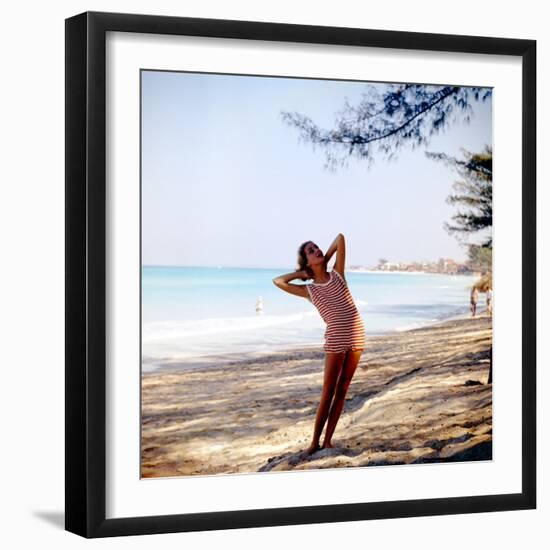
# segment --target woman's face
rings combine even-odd
[[[320,249],[319,249],[315,243],[309,242],[305,248],[305,252],[307,260],[307,265],[312,266],[322,264],[324,261],[324,255]]]

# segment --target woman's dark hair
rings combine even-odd
[[[309,266],[307,266],[307,257],[305,251],[306,246],[313,241],[306,241],[299,246],[298,253],[298,270],[305,270],[309,276],[310,280],[314,278],[313,272]],[[302,278],[304,281],[309,279]]]

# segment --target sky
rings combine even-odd
[[[346,265],[374,266],[381,257],[391,261],[436,261],[442,257],[463,261],[467,255],[455,237],[447,233],[443,226],[457,210],[445,201],[459,175],[440,162],[428,159],[423,151],[443,152],[462,159],[461,147],[476,153],[492,143],[492,101],[474,102],[470,124],[458,122],[444,133],[434,136],[425,148],[404,146],[390,163],[380,156],[369,169],[365,161],[351,159],[348,167],[332,172],[325,169],[325,151],[299,140],[299,131],[282,121],[281,111],[297,112],[306,115],[323,128],[331,128],[345,100],[356,104],[367,87],[365,82],[174,72],[142,71],[142,265],[261,267],[295,267],[297,249],[302,242],[313,239],[324,252],[339,232],[346,237]]]

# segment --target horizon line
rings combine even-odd
[[[219,269],[290,269],[296,269],[296,267],[292,268],[291,266],[265,266],[243,265],[202,265],[190,264],[186,265],[180,264],[164,264],[154,263],[150,264],[142,263],[141,268],[149,267],[170,268],[196,268]],[[345,267],[345,269],[360,268],[372,269],[378,267],[379,263],[371,265],[353,263]],[[393,261],[388,263],[410,264],[415,263],[438,263],[439,260],[419,260],[406,262],[407,261]],[[464,264],[468,261],[458,261],[447,257],[440,259],[451,260],[459,264]]]

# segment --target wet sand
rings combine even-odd
[[[190,369],[178,366],[142,374],[142,474],[144,478],[238,473],[277,470],[292,470],[452,461],[487,460],[492,459],[492,384],[488,384],[492,335],[491,317],[447,321],[430,327],[376,337],[368,336],[367,345],[348,391],[344,408],[332,440],[335,448],[322,450],[308,456],[304,452],[310,442],[323,379],[324,353],[321,348],[294,349],[262,357],[246,358],[223,364]]]

